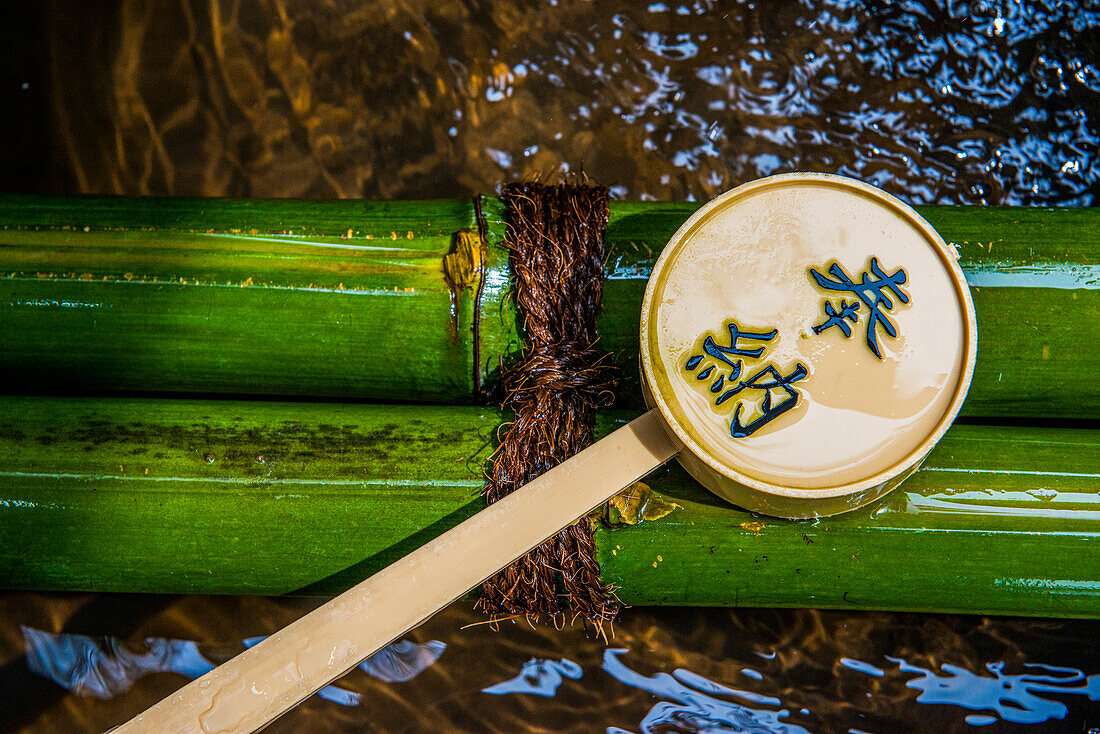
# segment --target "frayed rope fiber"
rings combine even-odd
[[[506,397],[502,406],[515,412],[492,463],[484,495],[490,505],[592,443],[595,410],[612,403],[618,375],[604,352],[596,347],[604,270],[603,238],[608,219],[608,189],[584,184],[519,183],[505,186],[502,196],[507,208],[508,242],[518,310],[523,316],[524,348],[521,362],[504,373],[502,384]],[[597,626],[614,619],[619,606],[609,587],[602,583],[589,519],[583,518],[483,583],[478,608],[495,620],[519,616],[534,620],[556,620],[567,612]]]

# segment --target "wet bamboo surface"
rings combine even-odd
[[[0,586],[7,588],[248,594],[334,593],[372,574],[480,509],[483,463],[502,415],[488,408],[99,398],[9,397],[0,399],[0,523],[5,551],[0,556]],[[904,487],[870,507],[819,522],[778,520],[750,515],[711,496],[674,466],[646,480],[655,498],[679,505],[662,518],[602,528],[596,533],[604,579],[617,585],[626,604],[778,606],[1100,617],[1100,557],[1096,552],[1100,523],[1100,435],[1091,429],[956,425]],[[606,433],[635,414],[603,415],[599,431]]]
[[[444,258],[458,247],[461,235],[477,235],[478,223],[473,200],[390,202],[119,198],[105,197],[56,198],[0,196],[0,376],[9,391],[33,393],[80,393],[122,390],[375,398],[433,402],[470,401],[475,391],[473,334],[475,288],[445,279]],[[501,312],[506,262],[485,251],[479,264],[489,285],[481,290],[481,308]],[[482,330],[487,350],[504,353],[513,347],[497,344],[491,322]]]
[[[449,403],[474,403],[478,388],[491,385],[502,361],[514,356],[520,344],[511,301],[501,204],[498,199],[392,202],[0,196],[0,377],[7,392],[84,394],[123,391],[348,398]],[[1067,209],[927,206],[917,208],[959,252],[974,296],[980,332],[977,368],[964,416],[1094,418],[1100,414],[1100,386],[1092,377],[1100,367],[1100,213],[1089,208]],[[603,347],[613,352],[627,375],[626,404],[639,404],[634,391],[640,302],[649,271],[663,245],[698,204],[613,202],[607,236],[609,256],[601,328]]]

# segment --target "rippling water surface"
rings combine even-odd
[[[351,2],[347,0],[124,0],[116,3],[64,3],[48,24],[52,52],[64,73],[55,78],[51,99],[64,149],[62,167],[79,191],[264,196],[428,197],[490,192],[502,181],[580,166],[622,198],[706,199],[743,181],[778,171],[817,170],[857,176],[913,202],[1089,205],[1100,190],[1100,4],[1095,1],[860,2],[831,0],[744,3],[686,2]]]
[[[1100,3],[1096,2],[687,2],[351,2],[347,0],[53,0],[35,18],[40,34],[7,29],[4,78],[16,92],[0,186],[7,190],[141,194],[413,198],[490,193],[503,181],[581,168],[626,199],[704,199],[745,180],[779,171],[820,170],[857,176],[914,202],[1092,206],[1100,194]],[[642,609],[624,611],[609,646],[574,629],[557,631],[513,625],[493,634],[460,602],[272,727],[269,731],[850,732],[1088,731],[1100,725],[1100,630],[1096,623],[925,615],[760,610]],[[101,731],[135,714],[197,675],[315,606],[311,600],[8,593],[0,596],[0,731]]]
[[[571,627],[561,631],[511,623],[495,634],[460,601],[301,706],[266,731],[369,732],[485,731],[770,733],[835,732],[1012,732],[1084,732],[1100,724],[1100,639],[1095,622],[1006,619],[913,614],[817,612],[800,610],[635,609],[624,611],[610,645]],[[125,720],[252,642],[251,636],[269,633],[320,603],[309,599],[11,594],[0,597],[0,693],[0,730],[99,732]]]

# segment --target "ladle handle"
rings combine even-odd
[[[667,436],[656,411],[650,411],[381,571],[188,685],[113,731],[117,734],[143,732],[204,734],[255,732],[346,672],[389,642],[411,629],[485,579],[674,456],[679,449]]]

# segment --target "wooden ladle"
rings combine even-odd
[[[644,388],[650,411],[400,560],[188,685],[117,729],[115,733],[252,732],[263,727],[485,579],[673,457],[707,488],[743,507],[782,517],[814,517],[851,510],[878,498],[913,473],[959,412],[973,373],[977,342],[973,304],[954,253],[925,220],[900,201],[864,183],[825,174],[786,174],[744,184],[704,206],[679,229],[656,262],[646,290],[641,319],[641,363]]]

